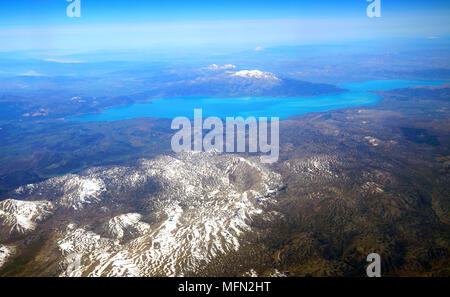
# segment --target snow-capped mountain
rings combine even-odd
[[[52,203],[45,201],[22,201],[10,199],[0,201],[0,234],[4,234],[9,232],[9,234],[23,234],[34,230],[37,224],[48,217],[51,214],[53,207]]]
[[[93,178],[89,178],[73,174],[69,174],[64,176],[53,178],[38,184],[32,184],[21,187],[16,190],[16,193],[20,195],[31,195],[52,197],[56,195],[58,198],[56,202],[59,205],[77,210],[83,208],[84,205],[98,202],[100,194],[105,191],[105,185],[101,179]]]
[[[146,96],[168,97],[191,96],[200,96],[223,97],[256,96],[287,97],[295,97],[314,96],[326,94],[343,92],[346,91],[333,85],[319,84],[283,78],[273,73],[255,69],[251,70],[245,69],[239,69],[236,65],[230,64],[221,65],[213,64],[188,73],[178,73],[180,80],[173,82],[162,87],[145,93]]]
[[[268,72],[264,72],[259,70],[242,70],[240,71],[235,72],[230,76],[236,76],[251,79],[256,79],[275,80],[281,80],[277,76],[272,73]]]
[[[142,217],[139,213],[128,213],[120,215],[114,217],[109,220],[105,227],[108,235],[113,238],[122,239],[127,236],[130,237],[135,237],[140,235],[144,233],[150,229],[150,225],[141,221]]]
[[[25,217],[34,224],[51,214],[47,209],[54,205],[55,218],[64,213],[64,223],[57,223],[54,246],[60,253],[58,265],[62,267],[58,274],[64,275],[115,276],[154,276],[159,275],[180,276],[193,271],[209,262],[217,256],[238,250],[245,239],[243,235],[252,231],[250,224],[255,217],[270,218],[276,214],[263,212],[266,206],[275,202],[273,197],[281,185],[281,176],[259,163],[259,158],[247,158],[211,153],[184,153],[174,156],[164,156],[151,160],[140,160],[135,166],[125,167],[118,166],[93,168],[77,175],[73,174],[57,177],[35,184],[19,188],[15,192],[16,198],[31,200],[46,196],[52,202],[8,200],[3,202],[3,208],[17,217]],[[81,259],[81,265],[69,271],[63,268],[69,266],[74,258]],[[96,212],[93,220],[76,219],[92,211]],[[5,207],[11,203],[22,207]],[[36,228],[30,223],[27,230]],[[73,213],[73,221],[67,213]]]

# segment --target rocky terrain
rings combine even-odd
[[[206,153],[161,154],[154,158],[143,158],[121,164],[103,165],[21,186],[5,195],[0,203],[0,275],[77,276],[365,276],[366,258],[369,253],[379,253],[382,261],[382,274],[388,276],[449,276],[450,209],[449,192],[450,132],[448,87],[437,88],[418,88],[379,92],[386,100],[370,107],[352,108],[304,115],[280,121],[280,160],[269,166],[260,164],[258,156]]]
[[[15,199],[27,199],[28,201],[11,199],[2,201],[2,208],[7,212],[1,226],[4,241],[12,240],[36,229],[44,234],[49,232],[43,224],[39,229],[38,223],[46,218],[46,227],[50,224],[55,228],[51,235],[56,239],[50,243],[59,255],[55,257],[58,265],[52,273],[64,276],[68,272],[59,268],[69,265],[77,256],[81,261],[81,266],[71,271],[70,276],[153,276],[157,275],[182,276],[208,263],[217,255],[238,250],[244,233],[251,230],[250,224],[255,216],[271,220],[277,213],[263,213],[263,209],[275,202],[273,198],[281,184],[280,176],[261,165],[257,161],[236,156],[211,153],[187,153],[174,156],[163,156],[153,160],[141,160],[133,167],[92,168],[78,175],[72,174],[53,178],[43,182],[18,188],[13,195]],[[97,212],[92,221],[88,223],[81,219],[86,213]],[[68,213],[75,217],[72,221]],[[44,198],[48,200],[33,200]]]

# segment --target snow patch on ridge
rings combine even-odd
[[[0,268],[2,267],[15,252],[15,247],[10,246],[0,245]]]
[[[5,226],[10,228],[10,233],[16,233],[23,234],[34,230],[39,222],[43,220],[49,216],[53,207],[52,203],[45,201],[24,201],[9,199],[0,202],[0,225]]]
[[[129,213],[117,216],[109,220],[107,226],[107,232],[113,237],[118,239],[122,239],[127,234],[132,236],[136,235],[140,235],[146,232],[150,227],[148,224],[140,221],[142,216],[137,213]]]

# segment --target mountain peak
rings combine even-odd
[[[232,76],[237,76],[245,78],[268,79],[266,80],[280,80],[275,74],[268,72],[263,72],[259,70],[241,70],[243,71],[239,71],[232,74]]]

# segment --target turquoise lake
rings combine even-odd
[[[341,84],[339,86],[350,91],[342,94],[327,95],[315,97],[249,97],[227,98],[193,97],[164,98],[152,99],[152,103],[136,104],[128,106],[106,109],[102,113],[86,115],[70,118],[69,121],[91,122],[96,121],[112,121],[130,119],[142,117],[171,118],[181,116],[193,118],[193,113],[196,108],[202,109],[204,117],[215,116],[220,118],[241,116],[245,117],[277,117],[284,119],[290,116],[304,114],[310,112],[318,112],[347,107],[372,105],[382,100],[381,97],[368,91],[390,90],[400,88],[420,86],[435,86],[447,83],[447,81],[429,80],[375,80],[364,82]]]

